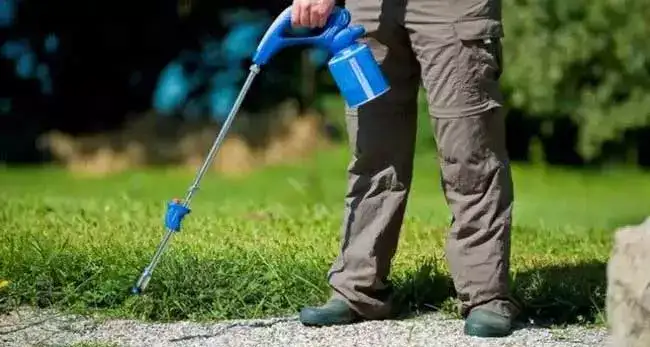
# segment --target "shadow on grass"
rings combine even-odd
[[[604,323],[604,306],[606,295],[606,262],[592,261],[570,265],[550,266],[527,270],[516,273],[513,277],[513,294],[523,309],[517,320],[538,326],[573,324]],[[402,317],[409,316],[424,311],[438,311],[455,314],[455,292],[451,278],[437,270],[435,265],[427,263],[399,279],[396,284],[395,305],[399,310],[398,315]]]

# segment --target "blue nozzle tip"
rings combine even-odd
[[[142,292],[140,287],[135,286],[131,288],[131,293],[135,295],[140,295],[141,293]]]

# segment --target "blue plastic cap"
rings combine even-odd
[[[366,32],[364,27],[360,25],[356,25],[345,28],[335,35],[328,48],[333,55],[355,44],[357,40],[363,36]]]
[[[167,212],[165,218],[165,227],[170,230],[177,232],[179,232],[181,228],[181,224],[184,217],[191,212],[190,209],[181,204],[179,201],[173,201],[168,204]]]

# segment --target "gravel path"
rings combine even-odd
[[[447,319],[437,314],[429,314],[404,320],[396,320],[365,322],[347,326],[320,328],[305,328],[294,317],[249,321],[231,321],[212,324],[201,324],[186,322],[162,324],[145,323],[126,320],[99,320],[86,317],[63,315],[48,311],[21,310],[8,315],[0,316],[0,346],[68,346],[83,342],[110,343],[120,346],[170,346],[179,347],[202,346],[262,346],[266,347],[285,346],[317,346],[350,347],[380,346],[477,347],[564,347],[609,346],[606,329],[589,329],[578,327],[563,329],[524,328],[517,330],[509,337],[500,339],[484,339],[467,337],[462,334],[462,321]]]

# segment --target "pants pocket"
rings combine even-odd
[[[500,89],[499,80],[503,70],[502,66],[501,43],[499,37],[489,38],[460,39],[459,65],[464,72],[463,89],[466,95],[464,96],[474,104],[484,104],[491,103],[502,104],[503,98]]]
[[[503,69],[502,66],[502,47],[500,38],[496,37],[490,37],[481,39],[461,40],[463,46],[470,51],[470,58],[469,63],[481,71],[484,78],[496,80],[500,78]]]

